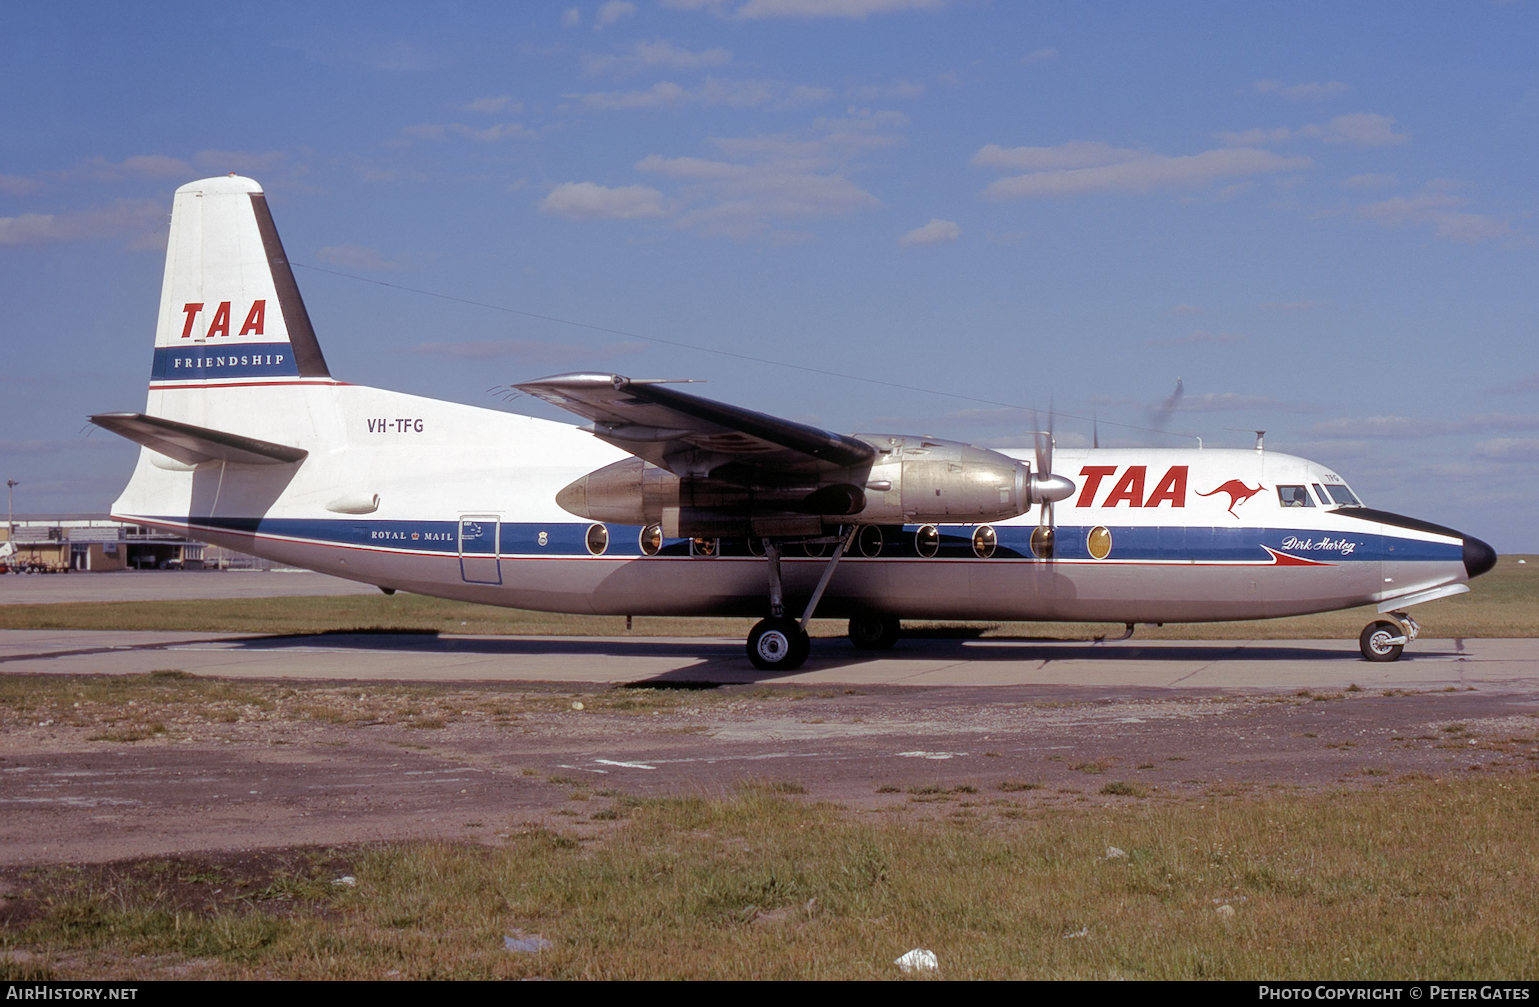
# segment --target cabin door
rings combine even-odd
[[[473,515],[462,515],[459,522],[459,550],[462,579],[468,583],[499,585],[502,583],[500,570],[499,541],[500,523],[497,515]]]

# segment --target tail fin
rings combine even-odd
[[[234,174],[192,182],[179,188],[174,197],[151,380],[151,388],[206,384],[213,381],[243,383],[266,379],[329,378],[329,372],[259,183]]]

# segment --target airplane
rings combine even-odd
[[[1461,593],[1498,560],[1489,544],[1449,528],[1365,506],[1337,472],[1298,456],[1258,449],[1068,449],[1043,431],[1021,450],[995,450],[918,434],[840,434],[692,394],[669,382],[598,373],[563,374],[514,386],[589,421],[583,427],[347,383],[331,376],[259,183],[234,174],[185,184],[175,192],[147,404],[143,412],[97,414],[90,421],[142,445],[133,476],[111,509],[112,517],[395,591],[525,609],[589,614],[761,616],[746,639],[747,658],[762,671],[794,671],[809,657],[808,623],[815,613],[846,619],[854,647],[881,651],[898,641],[902,620],[1032,620],[1145,624],[1263,619],[1377,605],[1358,642],[1367,661],[1395,661],[1420,630],[1406,608]]]

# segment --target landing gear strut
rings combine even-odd
[[[756,624],[749,634],[746,645],[747,657],[756,668],[767,671],[793,671],[804,663],[810,652],[810,639],[807,633],[807,627],[840,559],[852,544],[860,526],[852,526],[844,536],[804,540],[806,544],[838,543],[799,621],[785,617],[780,561],[783,542],[765,538],[763,542],[768,563],[770,616]]]
[[[1360,650],[1364,658],[1371,662],[1393,662],[1401,657],[1405,645],[1419,636],[1419,626],[1409,614],[1402,612],[1388,613],[1389,620],[1375,621],[1364,628],[1359,638]]]

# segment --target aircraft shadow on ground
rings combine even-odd
[[[768,681],[792,679],[803,673],[868,664],[878,661],[1011,662],[1144,662],[1154,664],[1177,664],[1185,662],[1272,661],[1327,663],[1361,660],[1349,642],[1326,648],[1299,646],[1285,641],[1239,644],[1229,641],[1203,641],[1157,646],[1129,642],[1101,644],[1039,640],[991,638],[985,642],[951,638],[907,639],[885,652],[858,651],[842,639],[814,640],[809,662],[794,672],[760,672],[748,665],[741,643],[709,639],[671,639],[451,637],[445,638],[426,634],[327,633],[310,635],[252,638],[235,643],[242,649],[277,650],[305,648],[432,655],[527,656],[571,656],[660,659],[698,659],[700,663],[656,676],[647,681],[688,681],[708,672],[713,677],[725,675],[733,681]],[[1423,650],[1405,659],[1452,657],[1452,653]]]

